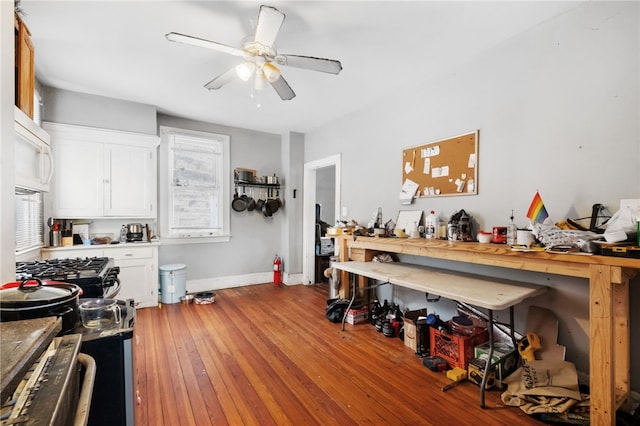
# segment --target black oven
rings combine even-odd
[[[117,300],[121,313],[121,322],[105,329],[88,329],[83,327],[81,323],[72,333],[82,334],[81,352],[90,356],[95,360],[96,366],[95,382],[89,415],[89,426],[133,426],[135,419],[135,385],[133,360],[135,343],[133,339],[136,311],[133,298],[125,301]]]
[[[81,341],[78,333],[54,338],[48,347],[44,346],[47,338],[30,326],[24,325],[17,328],[29,329],[41,337],[26,340],[36,344],[30,345],[18,339],[12,341],[3,338],[3,344],[11,344],[16,352],[22,354],[28,359],[35,359],[34,363],[24,363],[5,352],[5,357],[10,358],[11,370],[7,374],[13,376],[11,385],[7,386],[3,377],[2,400],[0,407],[0,425],[76,425],[89,424],[87,415],[94,386],[95,372],[95,363],[92,358],[80,352]],[[35,320],[25,320],[24,324]],[[8,334],[15,334],[9,330]]]

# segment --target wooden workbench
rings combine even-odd
[[[640,271],[640,260],[605,256],[589,256],[540,252],[512,252],[507,245],[458,242],[439,240],[384,238],[343,235],[336,238],[341,263],[349,260],[370,261],[377,252],[387,252],[482,265],[584,278],[589,282],[590,392],[591,425],[615,425],[615,412],[628,397],[630,389],[629,294],[629,281]],[[344,271],[340,282],[348,282],[348,272]]]

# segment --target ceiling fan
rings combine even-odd
[[[285,14],[270,6],[262,5],[260,7],[254,35],[246,38],[241,49],[200,38],[174,32],[165,35],[168,40],[207,48],[243,58],[243,62],[205,84],[206,88],[211,90],[220,88],[237,77],[244,81],[253,80],[253,88],[257,90],[263,89],[268,81],[283,101],[295,98],[295,93],[281,74],[279,66],[288,66],[339,75],[342,68],[340,61],[336,60],[306,56],[277,53],[274,47],[275,40],[285,18]]]

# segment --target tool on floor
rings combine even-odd
[[[518,343],[518,350],[522,360],[526,362],[535,360],[535,351],[542,348],[541,344],[540,339],[538,335],[534,333],[527,333]]]
[[[467,379],[467,370],[457,367],[454,368],[446,372],[446,376],[454,381],[451,382],[440,389],[444,392],[456,386]]]

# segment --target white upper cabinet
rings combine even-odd
[[[49,192],[53,171],[53,159],[50,146],[50,136],[42,129],[38,126],[22,111],[16,107],[15,110],[15,142],[14,146],[15,154],[15,184],[20,187],[43,192]]]
[[[56,166],[52,184],[52,216],[64,218],[99,218],[103,217],[144,218],[157,218],[157,148],[159,141],[158,136],[44,122],[43,126],[51,135],[53,153],[56,158]]]

